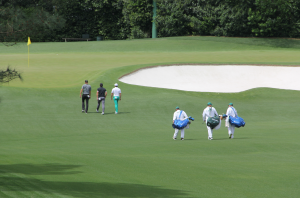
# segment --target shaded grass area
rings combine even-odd
[[[118,77],[142,67],[151,65],[155,60],[157,53],[149,54],[148,64],[141,65],[139,62],[146,54],[137,54],[135,59],[128,58],[128,62],[115,58],[122,55],[117,54],[106,59],[107,67],[103,64],[93,69],[87,58],[85,68],[89,72],[77,74],[76,66],[69,76],[61,71],[70,68],[69,63],[79,62],[78,53],[74,53],[69,60],[54,59],[52,63],[58,66],[56,70],[62,73],[53,81],[52,88],[43,88],[45,78],[37,79],[28,78],[39,88],[31,88],[25,79],[23,88],[16,83],[0,87],[1,102],[0,107],[1,140],[0,149],[0,197],[150,197],[271,197],[298,197],[300,180],[295,173],[299,172],[299,130],[298,114],[300,107],[298,103],[300,92],[295,91],[260,88],[239,93],[225,94],[188,92],[128,85],[117,81]],[[222,122],[222,128],[214,132],[214,141],[208,141],[206,128],[202,121],[202,111],[208,101],[213,103],[219,114],[225,113],[228,103],[232,102],[246,122],[246,128],[236,129],[235,139],[229,140],[226,129]],[[120,104],[120,114],[114,115],[114,103],[107,98],[105,116],[95,112],[96,104],[95,91],[101,81],[110,93],[113,83],[118,82],[123,94]],[[184,141],[172,140],[173,130],[171,126],[174,109],[178,105],[196,120],[186,132]],[[81,114],[81,101],[79,95],[81,79],[91,79],[92,97],[88,114]],[[29,73],[52,78],[51,70],[43,70],[33,66]],[[193,52],[184,54],[181,58],[184,62],[190,62]],[[228,59],[215,51],[220,62]],[[69,87],[63,87],[67,80],[71,81]],[[39,64],[44,68],[48,60]],[[132,66],[125,66],[129,63],[137,63]],[[249,61],[254,61],[255,57],[249,57]],[[166,57],[170,57],[169,53],[165,52]],[[207,57],[211,62],[216,60]]]

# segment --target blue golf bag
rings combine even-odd
[[[229,122],[232,126],[233,125],[238,128],[243,127],[244,127],[246,123],[245,123],[243,118],[239,117],[238,116],[234,109],[232,108],[234,111],[237,117],[235,117],[229,116]]]
[[[182,129],[186,127],[189,122],[189,119],[187,118],[184,120],[180,120],[181,115],[182,111],[181,110],[178,121],[177,118],[172,125],[172,127],[178,129]]]

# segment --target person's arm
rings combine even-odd
[[[111,95],[111,99],[112,101],[113,94],[112,92]]]
[[[97,91],[96,94],[96,100],[98,100],[98,95],[99,91]]]
[[[105,93],[105,99],[107,96],[107,90]]]
[[[173,115],[173,125],[176,118],[176,111]]]
[[[90,95],[89,100],[91,97],[91,89],[89,92],[89,97]]]
[[[203,117],[203,121],[205,122],[206,121],[206,117],[205,108],[202,115]]]
[[[83,89],[81,89],[80,94],[80,99],[82,94]]]
[[[121,100],[121,92],[119,95],[119,100]]]
[[[230,114],[230,108],[228,108],[226,114],[228,117]]]

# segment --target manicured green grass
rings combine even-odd
[[[27,67],[27,46],[20,45],[13,48],[0,47],[0,62],[3,69],[8,63],[13,68],[23,71],[24,81],[15,80],[8,85],[0,87],[1,102],[0,107],[1,140],[0,149],[0,197],[145,197],[149,198],[160,197],[229,197],[245,198],[260,197],[298,197],[300,181],[298,176],[300,159],[299,146],[299,126],[298,117],[300,92],[295,91],[260,88],[233,94],[201,93],[143,87],[124,84],[116,80],[122,75],[142,67],[153,65],[177,63],[279,64],[292,65],[300,65],[299,41],[262,39],[218,38],[208,37],[180,37],[167,39],[93,42],[41,43],[31,45],[31,65]],[[236,129],[235,139],[229,140],[224,122],[221,129],[214,132],[214,141],[208,141],[206,128],[201,119],[202,111],[208,101],[212,102],[219,113],[225,113],[228,102],[233,102],[239,113],[247,123],[245,128]],[[95,113],[96,105],[95,91],[101,81],[110,94],[113,83],[118,82],[123,94],[120,104],[120,114],[115,115],[113,102],[107,99],[105,116]],[[177,104],[195,119],[182,142],[171,140],[174,131],[171,127],[172,115]],[[84,79],[89,79],[92,86],[92,98],[88,114],[82,114],[79,92]]]

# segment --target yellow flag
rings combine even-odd
[[[27,45],[29,46],[31,43],[30,37],[28,37],[28,41]]]

